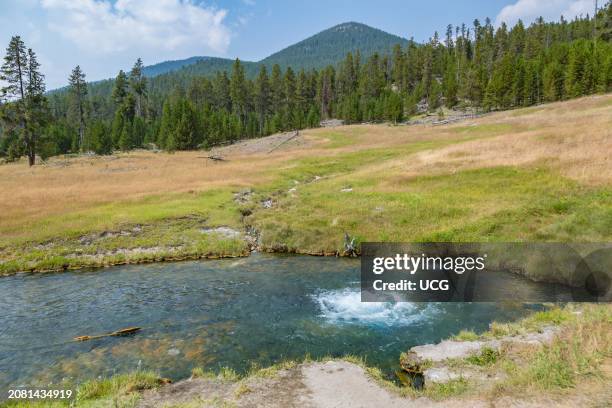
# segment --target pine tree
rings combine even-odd
[[[115,112],[111,128],[111,135],[112,143],[114,147],[119,147],[119,143],[123,129],[124,125],[124,118],[121,109],[117,109]]]
[[[341,66],[338,73],[337,84],[337,91],[339,98],[347,97],[356,91],[357,81],[357,76],[355,70],[355,66],[352,53],[349,52],[346,57]]]
[[[283,82],[284,84],[284,90],[285,102],[289,111],[293,110],[297,101],[296,94],[296,80],[294,72],[291,67],[287,67],[285,73]]]
[[[604,43],[608,43],[612,41],[612,1],[608,1],[599,11],[596,16],[595,28],[596,38]]]
[[[45,91],[44,76],[40,71],[40,64],[38,63],[36,55],[32,49],[28,49],[27,69],[28,79],[26,90],[26,102],[25,106],[27,127],[26,136],[26,149],[30,165],[34,165],[37,148],[37,141],[40,137],[49,118],[49,112],[47,100],[45,96]]]
[[[174,116],[172,107],[170,101],[166,100],[164,103],[161,116],[161,122],[159,132],[157,139],[157,143],[159,147],[167,149],[167,143],[169,139],[175,125],[174,122]]]
[[[333,90],[334,74],[333,69],[330,67],[320,72],[319,81],[318,90],[319,88],[318,96],[320,107],[321,117],[325,119],[332,117],[333,107],[333,96],[334,88]]]
[[[402,121],[403,115],[403,104],[401,96],[398,93],[391,91],[387,97],[385,102],[385,119],[392,122],[397,123]]]
[[[299,73],[297,77],[295,94],[296,96],[296,109],[302,117],[307,113],[310,102],[309,81],[307,76],[303,68]],[[305,123],[305,118],[301,121]]]
[[[280,111],[285,99],[285,95],[283,86],[282,73],[279,65],[275,64],[272,69],[272,73],[270,82],[271,102],[272,107],[272,111],[276,112]]]
[[[556,61],[554,61],[547,65],[543,73],[543,96],[546,101],[555,101],[563,99],[564,95],[564,68]]]
[[[147,82],[146,78],[143,73],[144,66],[141,58],[138,58],[131,71],[130,72],[130,77],[129,81],[131,89],[135,96],[135,113],[136,117],[143,117],[144,104],[147,94]]]
[[[112,94],[112,98],[116,106],[120,106],[124,101],[124,100],[127,95],[127,90],[128,82],[127,77],[123,70],[120,70],[115,80]]]
[[[18,158],[23,152],[23,147],[26,147],[30,166],[34,165],[35,158],[30,156],[31,149],[27,147],[29,140],[26,113],[26,97],[28,70],[27,54],[25,45],[19,36],[12,37],[6,50],[6,54],[4,58],[4,62],[0,70],[0,80],[5,84],[0,90],[0,102],[5,99],[9,102],[0,106],[2,109],[2,121],[7,130],[6,133],[11,134],[15,136],[12,140],[10,148],[12,158]]]
[[[87,92],[87,85],[85,81],[85,75],[78,64],[72,71],[69,80],[70,91],[73,99],[73,107],[76,112],[78,122],[79,142],[79,149],[83,151],[84,147],[83,144],[85,128],[85,107]]]
[[[123,127],[119,139],[119,148],[123,151],[127,151],[133,148],[132,129],[131,123],[125,122]]]
[[[94,121],[88,129],[89,137],[88,137],[91,147],[96,154],[101,155],[105,155],[112,154],[113,150],[113,146],[112,139],[108,130],[102,121]]]
[[[266,66],[262,65],[255,84],[255,107],[258,118],[259,130],[259,134],[263,135],[266,118],[270,110],[270,101],[271,97],[270,92],[270,86]]]
[[[239,59],[236,59],[232,69],[232,74],[230,78],[230,93],[233,111],[239,116],[240,124],[244,126],[246,120],[247,108],[247,103],[248,93],[244,69]]]
[[[457,103],[457,95],[458,87],[456,77],[457,79],[457,74],[455,64],[451,60],[447,65],[443,80],[443,93],[445,100],[445,104],[450,108],[454,107]]]
[[[213,90],[216,108],[230,112],[232,109],[232,100],[230,90],[230,81],[227,75],[227,72],[223,71],[222,73],[218,72],[213,83]]]
[[[12,37],[6,50],[6,54],[4,58],[4,62],[1,69],[2,74],[0,78],[6,85],[1,88],[2,96],[10,100],[17,99],[24,103],[25,101],[25,94],[27,86],[27,54],[25,45],[20,36]]]

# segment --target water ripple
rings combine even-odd
[[[359,289],[349,288],[336,290],[322,291],[312,296],[320,310],[320,316],[333,323],[349,323],[365,325],[408,326],[420,321],[430,318],[438,311],[434,304],[425,305],[409,302],[392,303],[388,302],[361,302],[361,295]]]

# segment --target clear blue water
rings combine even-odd
[[[303,359],[307,354],[314,358],[326,355],[339,356],[350,354],[364,356],[369,364],[378,366],[390,374],[397,368],[399,353],[414,345],[435,342],[454,334],[463,328],[484,330],[492,320],[514,319],[526,313],[528,306],[513,304],[419,304],[409,303],[393,304],[361,303],[359,292],[359,260],[297,256],[279,256],[256,254],[248,258],[224,260],[137,265],[50,274],[24,274],[0,279],[0,387],[56,384],[64,379],[76,383],[85,379],[140,369],[152,369],[167,377],[178,379],[187,377],[194,366],[214,370],[226,366],[242,372],[254,364],[266,366],[284,359]],[[106,333],[129,326],[141,326],[143,330],[132,337],[112,337],[83,342],[70,342],[76,336]],[[518,290],[545,290],[545,286],[512,276],[502,284]]]

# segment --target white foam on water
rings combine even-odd
[[[323,291],[313,295],[313,299],[317,304],[320,310],[320,316],[333,323],[344,323],[368,325],[407,326],[421,320],[429,318],[437,312],[434,305],[430,304],[422,306],[412,302],[361,302],[361,294],[358,289],[350,288],[336,290]]]

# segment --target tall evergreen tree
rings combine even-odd
[[[70,92],[72,96],[73,107],[77,115],[79,139],[78,145],[80,150],[84,149],[83,145],[85,129],[85,108],[87,92],[87,85],[85,81],[85,75],[78,64],[72,71],[69,80]]]
[[[232,68],[232,74],[230,78],[230,94],[232,102],[232,106],[234,113],[238,115],[241,125],[244,126],[247,114],[247,106],[248,90],[245,75],[244,68],[239,59],[236,59]]]
[[[4,62],[1,69],[2,74],[0,78],[6,85],[1,88],[2,95],[10,100],[15,99],[25,102],[25,94],[27,87],[27,53],[25,45],[20,36],[12,37],[6,50],[6,54],[4,58]]]
[[[255,108],[258,116],[259,132],[263,136],[266,118],[270,110],[270,99],[271,101],[270,85],[268,76],[266,66],[262,64],[255,85]]]
[[[27,154],[30,165],[34,165],[37,149],[37,142],[41,135],[49,117],[49,113],[47,101],[45,94],[44,76],[40,71],[40,67],[36,55],[32,49],[28,49],[27,69],[28,77],[28,81],[26,89],[26,101],[25,105],[27,129],[26,132],[26,146]],[[41,156],[49,156],[50,150],[45,150]]]
[[[0,106],[2,113],[1,117],[7,134],[14,134],[16,137],[12,140],[10,148],[12,152],[11,156],[18,157],[22,155],[24,146],[28,152],[33,151],[27,145],[29,141],[26,112],[26,97],[28,74],[27,50],[24,43],[18,35],[11,38],[7,48],[3,64],[0,70],[0,80],[5,84],[0,90],[0,97],[8,102]],[[28,154],[28,157],[30,166],[34,165],[35,159]]]
[[[280,66],[277,64],[275,64],[272,69],[272,73],[270,83],[271,100],[272,110],[275,112],[279,112],[283,104],[285,99],[284,86],[283,87],[282,72]]]
[[[112,93],[112,99],[116,106],[120,106],[124,101],[124,100],[127,95],[128,91],[127,86],[128,88],[128,80],[126,75],[123,70],[120,70],[116,78],[115,77],[114,87]]]
[[[146,78],[143,73],[144,66],[141,58],[138,58],[131,71],[130,72],[130,77],[129,81],[131,89],[135,96],[135,115],[138,117],[144,117],[144,101],[146,100],[147,92],[147,82]]]

